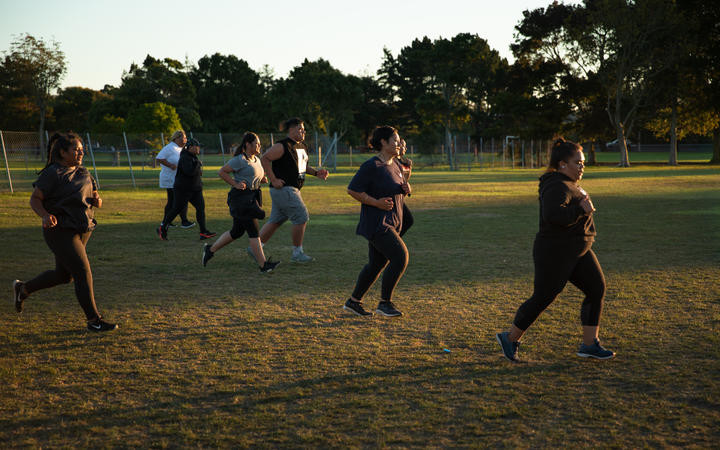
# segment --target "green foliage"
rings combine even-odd
[[[95,133],[104,133],[121,134],[125,129],[125,119],[107,114],[93,124],[91,130]]]
[[[90,130],[90,124],[89,115],[94,103],[99,101],[101,97],[108,97],[107,94],[87,88],[79,87],[69,87],[59,91],[53,100],[53,121],[50,127],[59,130],[73,130],[79,132]]]
[[[173,106],[160,102],[142,104],[135,109],[131,110],[126,121],[126,131],[134,133],[163,133],[168,137],[175,131],[182,128],[179,117]]]

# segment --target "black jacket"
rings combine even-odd
[[[202,163],[195,154],[191,153],[187,149],[183,149],[180,154],[175,178],[174,187],[176,189],[188,191],[195,191],[202,190]]]
[[[539,190],[539,200],[540,208],[538,237],[545,238],[567,238],[588,241],[593,241],[596,234],[592,213],[585,213],[579,202],[587,195],[578,184],[564,174],[557,172],[547,172],[540,177]]]

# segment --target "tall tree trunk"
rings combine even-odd
[[[587,165],[596,165],[597,163],[595,148],[595,142],[591,140],[588,151]]]
[[[37,151],[38,156],[43,155],[46,147],[44,130],[45,118],[46,109],[44,105],[40,105],[40,119],[38,133],[39,142],[38,153]]]
[[[720,126],[713,131],[713,156],[710,163],[715,164],[720,164]]]
[[[677,146],[677,100],[678,99],[674,98],[672,104],[671,111],[670,134],[670,144],[669,165],[676,166],[678,165]]]
[[[450,170],[453,171],[454,169],[453,161],[452,140],[452,136],[450,132],[449,124],[445,124],[445,137],[448,160]]]
[[[617,139],[620,155],[619,167],[630,167],[628,151],[626,143],[624,125],[621,115],[621,106],[622,90],[619,83],[616,92],[614,122],[616,130]]]

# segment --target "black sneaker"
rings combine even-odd
[[[111,331],[117,329],[119,325],[115,324],[109,323],[100,318],[88,323],[87,328],[92,331],[98,332]]]
[[[210,231],[203,231],[205,232],[200,232],[200,240],[203,240],[211,238],[216,236],[217,234],[217,233]]]
[[[402,316],[402,313],[396,309],[394,304],[390,301],[381,301],[378,305],[376,312],[387,317],[393,317]]]
[[[23,296],[22,292],[24,283],[19,280],[14,280],[13,285],[13,298],[15,306],[16,311],[20,314],[23,310],[23,303],[27,296],[27,295]]]
[[[167,241],[168,240],[167,235],[167,229],[163,226],[159,226],[158,228],[157,226],[156,232],[161,240]]]
[[[608,350],[601,346],[599,339],[595,338],[593,345],[589,345],[581,344],[577,354],[581,357],[588,357],[598,359],[612,359],[616,354],[612,351]]]
[[[355,314],[359,316],[372,316],[373,313],[364,309],[362,303],[358,301],[355,301],[350,298],[344,303],[343,309],[350,311]]]
[[[202,253],[202,257],[201,262],[204,268],[206,266],[208,261],[214,256],[214,252],[211,251],[211,245],[206,243],[203,247]]]
[[[263,273],[269,273],[273,271],[280,263],[280,261],[276,261],[274,262],[272,261],[268,258],[262,268],[260,268],[260,272]]]
[[[509,332],[496,333],[496,338],[501,347],[504,356],[509,360],[514,362],[518,362],[519,360],[517,357],[519,345],[519,342],[514,342],[510,341],[509,336]]]
[[[181,228],[186,229],[194,227],[196,224],[195,222],[189,221],[183,221],[181,224]]]

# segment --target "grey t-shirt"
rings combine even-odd
[[[48,212],[56,217],[58,222],[57,227],[72,229],[82,232],[93,230],[96,224],[92,207],[89,201],[92,197],[92,192],[97,190],[96,182],[85,167],[81,166],[71,168],[55,163],[45,168],[39,175],[38,179],[33,183],[34,187],[40,189],[44,195],[43,206]]]
[[[260,189],[262,179],[264,176],[264,171],[260,162],[260,159],[256,156],[249,160],[242,154],[241,154],[229,160],[227,164],[232,168],[234,180],[238,183],[244,181],[247,185],[247,189],[255,190]]]

